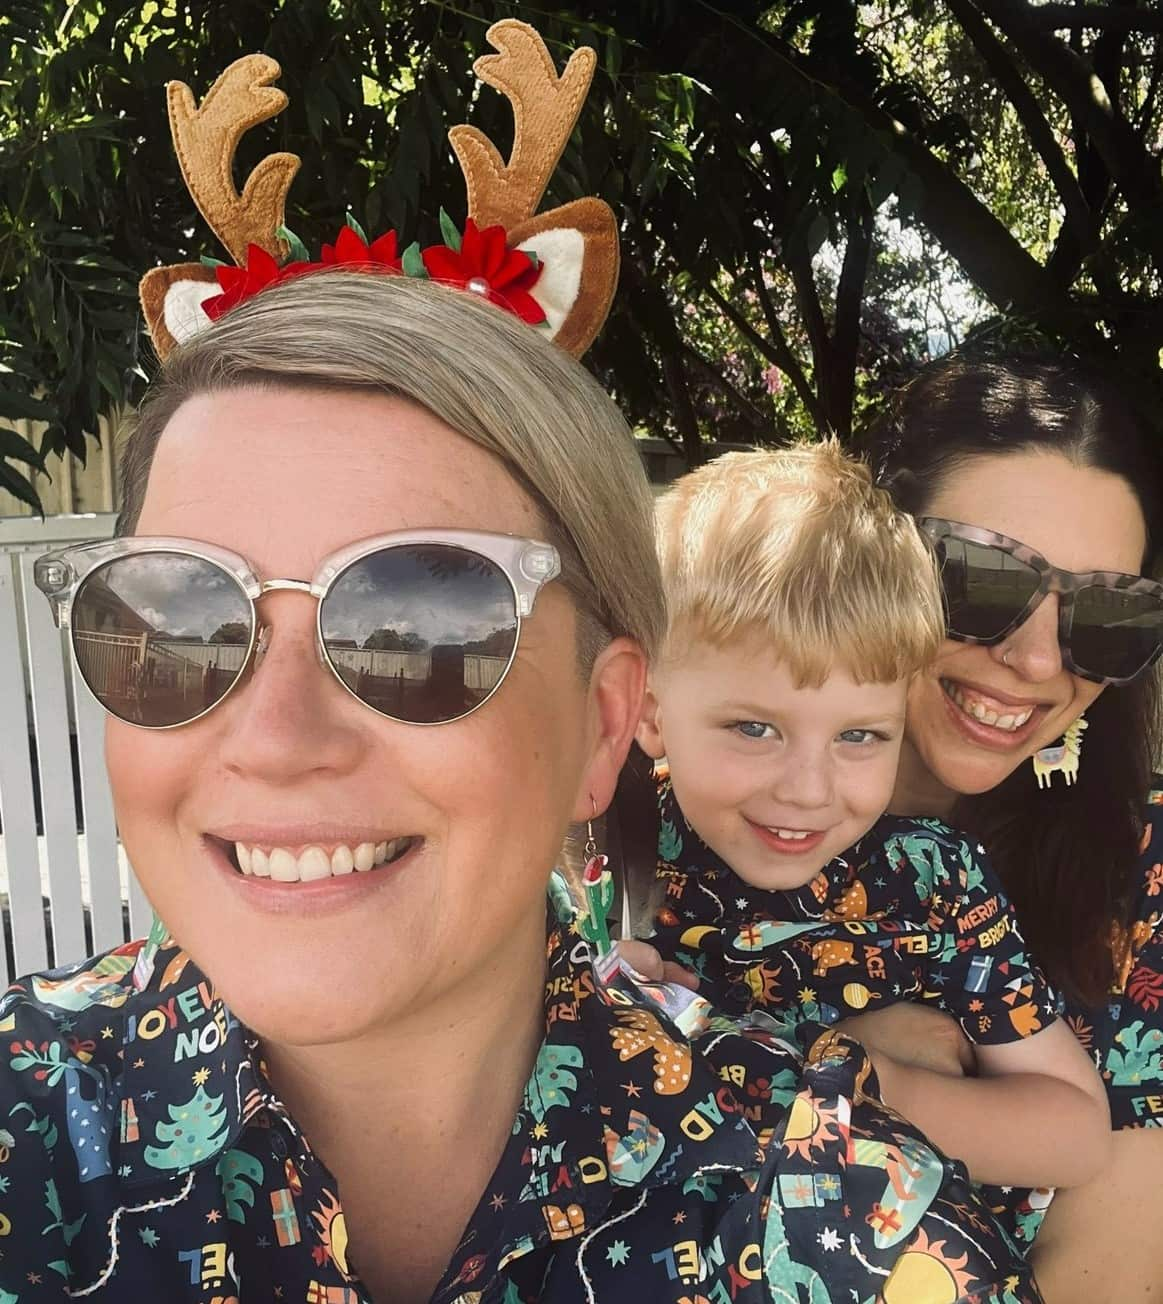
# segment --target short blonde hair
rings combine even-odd
[[[326,271],[270,288],[235,308],[169,356],[142,407],[123,459],[124,503],[118,528],[123,535],[136,529],[157,444],[176,409],[194,395],[250,385],[295,386],[381,392],[413,401],[498,458],[537,505],[550,542],[561,552],[564,580],[579,613],[579,659],[585,670],[608,638],[627,634],[652,655],[663,631],[663,604],[651,528],[651,495],[630,431],[618,408],[584,368],[534,329],[473,295],[428,281],[355,272]]]
[[[869,469],[830,439],[777,450],[729,453],[678,480],[656,507],[657,536],[669,622],[665,655],[680,655],[683,638],[704,640],[719,648],[739,638],[759,637],[803,686],[819,686],[836,667],[844,667],[858,682],[895,682],[930,662],[945,632],[936,561],[910,516],[895,508],[888,493],[874,486]]]

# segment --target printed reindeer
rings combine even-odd
[[[593,196],[578,199],[544,213],[536,212],[581,110],[596,67],[596,54],[586,46],[575,51],[560,76],[540,36],[529,25],[510,18],[493,25],[486,34],[496,52],[476,60],[475,73],[510,99],[515,121],[514,143],[508,161],[478,129],[462,124],[448,133],[467,185],[468,215],[484,235],[500,227],[505,248],[526,254],[537,273],[528,291],[545,317],[538,327],[569,353],[579,357],[593,340],[608,312],[618,277],[619,259],[616,219],[607,204]],[[286,199],[300,162],[292,153],[273,153],[258,163],[239,192],[233,180],[234,156],[243,134],[283,110],[288,97],[272,85],[281,71],[269,56],[252,53],[228,67],[198,105],[189,87],[176,81],[167,86],[168,113],[175,148],[187,188],[209,226],[255,288],[280,277],[277,266],[290,254],[284,223]],[[150,333],[160,357],[210,324],[206,302],[220,296],[223,279],[212,266],[190,263],[152,269],[141,281],[140,296]],[[393,261],[368,257],[382,271],[425,276],[426,253]],[[464,287],[497,301],[504,291],[474,277]],[[285,267],[284,274],[324,265],[299,262]]]

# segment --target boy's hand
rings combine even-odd
[[[976,1061],[971,1044],[952,1017],[933,1009],[910,1002],[901,1002],[877,1011],[860,1014],[840,1021],[835,1028],[862,1043],[874,1058],[876,1064],[884,1056],[903,1066],[922,1068],[948,1076],[961,1077],[976,1071]]]
[[[657,949],[644,941],[629,939],[618,941],[618,951],[632,967],[648,981],[670,983],[694,991],[698,989],[698,977],[673,961],[663,961]]]

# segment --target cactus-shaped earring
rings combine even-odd
[[[586,860],[582,881],[588,912],[578,923],[580,934],[595,946],[600,957],[608,954],[612,949],[607,920],[608,911],[614,900],[614,888],[612,875],[608,868],[608,856],[598,853],[592,818],[587,823],[587,839],[584,849]],[[593,810],[596,817],[596,802]]]

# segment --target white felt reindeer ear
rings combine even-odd
[[[272,153],[256,166],[239,194],[231,174],[237,145],[247,130],[279,113],[287,104],[286,94],[271,85],[281,73],[277,61],[262,54],[249,54],[229,65],[197,106],[190,88],[179,81],[167,85],[168,114],[175,149],[188,190],[204,218],[239,267],[245,265],[252,244],[277,258],[288,250],[276,233],[283,227],[286,195],[301,161],[291,153]],[[193,262],[152,269],[141,280],[139,292],[149,332],[160,357],[211,323],[200,305],[220,292],[213,269]]]
[[[452,129],[449,136],[465,177],[469,214],[480,227],[503,225],[509,246],[536,255],[543,270],[530,292],[543,309],[554,343],[578,357],[588,348],[608,314],[619,274],[618,224],[610,207],[596,197],[587,197],[538,215],[536,210],[578,118],[596,66],[596,53],[586,46],[575,51],[560,76],[542,39],[531,26],[512,18],[493,24],[486,37],[499,53],[480,57],[473,66],[479,77],[505,94],[512,104],[515,123],[514,145],[507,163],[480,130],[463,124]]]

